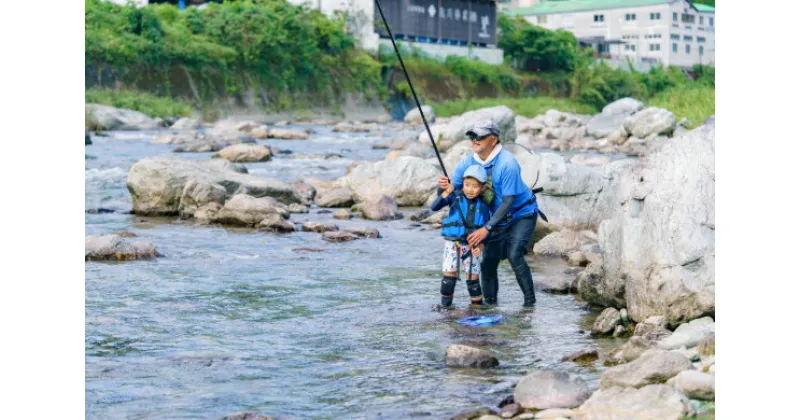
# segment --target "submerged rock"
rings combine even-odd
[[[488,368],[498,366],[500,361],[491,353],[485,350],[458,344],[452,344],[447,347],[445,357],[445,362],[448,367],[465,368]]]
[[[595,321],[592,327],[591,334],[596,336],[599,335],[607,335],[613,332],[615,328],[621,323],[621,316],[618,310],[614,308],[605,308]]]
[[[85,261],[105,261],[112,260],[121,261],[147,259],[152,259],[160,256],[152,244],[146,241],[140,241],[130,242],[120,235],[112,234],[105,235],[90,235],[85,238]]]

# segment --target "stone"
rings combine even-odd
[[[464,345],[456,344],[449,344],[446,350],[445,357],[445,365],[452,368],[489,368],[498,366],[500,361],[491,353],[485,350],[480,349]]]
[[[398,209],[396,201],[393,198],[382,195],[368,198],[365,201],[361,203],[361,212],[363,217],[370,220],[393,220],[398,218]]]
[[[627,332],[628,330],[622,325],[617,325],[614,329],[612,336],[614,338],[618,338],[624,336]]]
[[[655,347],[656,342],[643,337],[634,335],[624,344],[615,350],[610,361],[619,363],[632,361],[638,358],[646,351]]]
[[[270,132],[269,128],[265,125],[260,125],[250,130],[250,134],[253,138],[258,139],[267,139],[269,136],[269,132]]]
[[[616,326],[621,323],[621,317],[619,311],[614,308],[606,308],[596,319],[592,327],[591,333],[593,336],[602,335],[607,335],[613,332]]]
[[[533,250],[535,254],[543,255],[562,256],[568,256],[569,253],[580,250],[582,246],[592,243],[596,240],[596,235],[590,231],[576,231],[566,229],[558,231],[552,232],[534,244]]]
[[[278,214],[269,214],[260,221],[257,226],[259,230],[263,230],[283,233],[294,232],[296,229],[295,225]]]
[[[623,323],[627,323],[629,322],[629,318],[628,314],[627,309],[623,308],[621,309],[620,310],[620,316]]]
[[[345,242],[359,239],[359,237],[351,233],[339,231],[327,231],[322,234],[322,239],[331,242]]]
[[[253,412],[239,412],[241,413],[236,413],[223,417],[222,420],[272,420],[272,417],[266,416]]]
[[[171,130],[196,130],[202,126],[202,122],[197,119],[186,117],[182,117],[175,121],[170,127]]]
[[[478,418],[481,416],[494,414],[494,411],[489,408],[483,407],[482,408],[465,410],[450,418],[450,420],[473,420]]]
[[[515,416],[520,413],[522,409],[519,405],[515,403],[511,403],[503,407],[500,412],[500,418],[511,418]]]
[[[354,204],[350,189],[342,187],[340,187],[318,193],[315,199],[315,203],[320,207],[349,207]]]
[[[609,368],[602,373],[600,380],[600,388],[604,389],[616,386],[640,388],[647,385],[663,383],[684,370],[691,369],[692,365],[686,357],[678,353],[657,349],[651,349],[644,352],[640,357],[633,361],[622,365]]]
[[[677,349],[683,347],[689,348],[698,345],[701,340],[709,333],[715,332],[715,323],[713,319],[709,317],[704,318],[696,319],[687,323],[679,325],[671,335],[658,342],[658,347],[667,350]]]
[[[271,159],[271,152],[268,146],[257,144],[234,144],[224,148],[211,157],[218,157],[233,162],[263,162]]]
[[[681,372],[677,375],[669,380],[667,383],[690,398],[700,400],[709,400],[713,401],[715,398],[715,376],[711,374],[705,373],[695,370],[687,370]]]
[[[89,126],[94,130],[153,130],[159,127],[155,120],[140,112],[128,109],[118,108],[105,105],[89,103],[85,105],[85,111]]]
[[[590,262],[588,261],[582,251],[575,250],[570,252],[566,255],[568,264],[569,266],[578,267],[586,266]]]
[[[144,260],[156,258],[161,255],[156,250],[152,243],[145,241],[137,241],[133,242],[129,241],[123,236],[114,234],[109,234],[105,235],[90,235],[85,238],[85,261],[115,261]]]
[[[421,221],[421,223],[426,224],[441,224],[446,216],[449,214],[449,210],[445,208],[433,213]]]
[[[524,133],[537,134],[541,133],[546,127],[543,116],[538,116],[533,118],[529,118],[522,116],[517,115],[515,118],[515,125],[517,132],[518,136],[517,141],[519,141],[519,135]]]
[[[715,332],[705,334],[707,335],[701,339],[696,348],[699,354],[705,356],[711,356],[715,354]]]
[[[269,138],[279,139],[294,140],[306,140],[309,138],[309,134],[303,131],[294,130],[278,128],[274,128],[269,131]]]
[[[289,184],[294,188],[296,195],[300,198],[302,203],[307,205],[313,203],[317,192],[315,187],[312,185],[307,183],[302,180],[294,180]]]
[[[483,108],[477,110],[466,112],[460,116],[450,120],[446,125],[441,126],[437,124],[436,127],[441,127],[439,133],[434,133],[437,138],[437,143],[454,144],[463,140],[467,140],[466,132],[470,129],[474,127],[475,123],[482,120],[492,120],[497,124],[501,131],[500,140],[503,142],[513,142],[516,138],[515,115],[510,108],[501,105],[493,107]]]
[[[543,410],[536,413],[534,417],[536,419],[551,420],[555,420],[561,418],[571,418],[575,414],[574,410],[570,409],[562,408],[548,408],[550,409]]]
[[[380,238],[381,236],[377,229],[365,226],[355,226],[344,229],[344,232],[350,233],[355,235],[361,238]]]
[[[309,213],[309,210],[307,206],[301,204],[293,203],[288,206],[288,211],[291,213],[296,213],[300,214]]]
[[[428,105],[422,105],[422,110],[423,114],[420,113],[419,108],[415,107],[408,111],[404,118],[404,123],[415,126],[423,124],[422,115],[424,115],[429,125],[436,121],[436,116],[434,111],[432,107]]]
[[[502,418],[498,416],[494,415],[485,415],[478,417],[478,419],[476,420],[501,420]]]
[[[535,418],[535,414],[530,412],[525,412],[527,413],[523,413],[513,418],[513,420],[528,420],[533,419]]]
[[[302,225],[301,230],[307,232],[315,232],[320,233],[334,231],[338,231],[339,227],[334,223],[312,222],[307,222]]]
[[[514,401],[522,407],[529,409],[566,408],[576,407],[583,403],[590,395],[589,389],[583,380],[563,372],[548,370],[537,370],[523,377],[514,389]]]
[[[626,97],[615,101],[606,105],[602,110],[601,113],[605,115],[631,115],[644,109],[644,105],[641,101],[628,97]]]
[[[289,216],[288,208],[271,197],[261,197],[259,198],[244,194],[237,194],[225,202],[225,204],[215,213],[211,215],[210,222],[227,225],[244,226],[259,226],[264,219],[272,215],[276,215],[282,219],[287,219]],[[271,227],[280,227],[276,218],[270,218]],[[293,224],[291,229],[294,230]]]
[[[652,134],[662,134],[671,135],[676,125],[676,120],[673,113],[665,109],[653,107],[648,107],[626,118],[623,123],[625,130],[633,136],[644,138]]]
[[[534,283],[541,288],[543,292],[558,294],[565,294],[576,290],[576,279],[574,275],[564,274],[560,275],[553,274],[542,276],[538,276],[534,277]]]
[[[599,353],[597,349],[585,349],[579,351],[563,357],[560,361],[564,362],[587,363],[591,363],[595,361],[599,358]]]
[[[549,128],[572,127],[577,127],[585,124],[584,118],[576,114],[571,114],[573,113],[559,111],[551,108],[550,110],[546,111],[543,117],[544,125]]]
[[[356,201],[363,201],[372,196],[379,194],[394,198],[399,206],[422,206],[436,188],[436,183],[441,173],[440,169],[420,158],[409,156],[402,156],[395,159],[361,164],[355,168],[341,180],[344,186],[348,187]]]
[[[623,124],[628,116],[627,114],[621,114],[609,115],[600,113],[596,115],[589,120],[586,127],[587,134],[596,139],[601,139],[611,137],[627,137],[627,133]]]
[[[376,124],[367,124],[357,121],[352,122],[350,121],[342,121],[335,125],[332,131],[335,132],[364,132],[375,131],[380,130],[380,126]]]
[[[617,387],[598,390],[582,405],[575,412],[572,420],[640,420],[644,419],[673,420],[681,419],[690,413],[689,400],[681,393],[670,386],[659,384],[646,386],[640,389]]]
[[[335,212],[334,213],[333,218],[336,219],[341,220],[345,220],[351,218],[351,214],[349,210],[347,209],[340,209]]]
[[[676,352],[683,355],[685,357],[691,362],[699,362],[701,359],[699,352],[695,348],[689,349],[682,347],[682,348],[671,350],[670,351]]]

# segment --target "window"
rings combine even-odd
[[[690,54],[691,52],[691,48],[690,44],[686,44],[685,46],[685,50],[686,54]]]
[[[703,37],[699,37],[698,35],[697,40],[697,42],[700,43],[705,43],[706,39]]]
[[[671,36],[670,36],[672,40],[680,40],[680,35],[678,34],[671,34]]]
[[[695,15],[688,14],[684,13],[681,17],[682,22],[688,24],[694,24],[695,22]]]
[[[677,12],[673,12],[673,21],[676,22],[678,21],[678,16]]]
[[[673,53],[677,53],[678,51],[678,44],[676,43],[672,43],[672,51]]]
[[[594,15],[594,22],[604,22],[604,15]]]
[[[684,35],[683,40],[684,38],[684,42],[685,41],[691,42],[692,40],[692,36],[690,36]]]
[[[704,51],[702,44],[700,47],[699,45],[699,55],[701,56],[703,55],[703,51]]]
[[[631,21],[636,20],[636,15],[635,13],[631,14],[632,13],[629,13],[625,14],[625,20],[627,21]]]
[[[714,25],[714,19],[713,17],[709,17],[709,26],[713,27]]]
[[[704,23],[704,18],[703,16],[699,16],[699,25],[703,25]]]
[[[649,50],[652,51],[660,51],[660,44],[649,44]]]
[[[546,24],[547,22],[547,16],[537,16],[537,24]]]
[[[659,20],[661,19],[661,15],[659,11],[658,13],[650,13],[649,18],[650,16],[650,20]]]
[[[598,52],[601,53],[609,53],[610,51],[609,46],[608,44],[604,44],[600,43],[602,44],[598,44]]]
[[[628,44],[625,45],[625,50],[627,51],[631,51],[635,52],[636,50],[636,45]]]

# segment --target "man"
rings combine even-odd
[[[492,216],[487,224],[467,237],[470,245],[476,246],[485,240],[485,247],[481,269],[481,282],[485,303],[493,305],[497,304],[498,283],[497,270],[500,261],[507,258],[512,267],[524,298],[523,306],[530,307],[536,303],[531,271],[524,257],[535,228],[538,215],[538,207],[533,194],[522,178],[519,164],[512,153],[504,149],[500,143],[500,130],[492,120],[479,121],[466,135],[471,138],[473,154],[464,157],[457,166],[452,177],[452,184],[455,189],[462,189],[464,170],[474,164],[482,165],[488,173],[487,188],[484,198],[490,205]],[[451,182],[447,177],[439,177],[438,186],[443,189],[447,189]]]

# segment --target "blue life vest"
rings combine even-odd
[[[479,197],[473,200],[470,200],[462,194],[456,197],[450,208],[448,216],[443,220],[441,233],[446,239],[456,241],[466,241],[467,236],[481,227],[485,225],[488,221],[487,215],[489,212],[489,208]],[[467,221],[467,226],[464,226],[463,220]],[[459,206],[461,210],[459,214]]]

